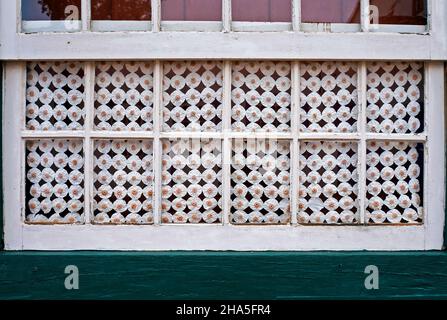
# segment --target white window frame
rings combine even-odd
[[[16,1],[0,1],[0,59],[8,60],[4,65],[3,138],[3,168],[5,249],[10,250],[277,250],[300,251],[327,250],[441,250],[443,241],[445,181],[444,104],[444,69],[442,60],[447,60],[447,25],[443,18],[447,16],[447,2],[439,0],[431,0],[430,33],[426,35],[372,32],[354,33],[247,32],[232,32],[228,19],[223,21],[227,32],[161,32],[158,26],[150,32],[112,32],[102,33],[89,31],[88,11],[83,10],[83,32],[71,33],[49,33],[19,34],[20,16]],[[291,156],[295,169],[299,151],[299,139],[353,139],[359,141],[359,150],[366,151],[366,139],[418,141],[425,142],[424,173],[424,221],[423,225],[393,226],[384,225],[374,226],[306,226],[297,224],[296,199],[292,198],[292,224],[283,226],[237,226],[229,223],[229,162],[231,137],[265,137],[265,135],[222,133],[183,133],[182,137],[217,137],[223,139],[224,161],[223,176],[224,202],[223,225],[176,225],[160,224],[159,215],[154,211],[155,225],[128,225],[106,226],[90,224],[90,201],[85,202],[85,225],[32,225],[24,223],[24,185],[25,138],[38,138],[39,134],[24,131],[25,116],[26,60],[70,60],[85,61],[86,130],[78,132],[47,132],[41,137],[68,138],[84,138],[85,155],[91,150],[92,138],[154,138],[154,155],[160,155],[160,138],[174,136],[160,131],[162,62],[175,59],[216,59],[224,62],[224,99],[223,128],[230,129],[231,85],[231,61],[249,59],[292,60],[292,83],[299,84],[299,62],[309,60],[359,60],[360,111],[359,132],[349,135],[299,133],[297,117],[300,97],[295,92],[292,104],[292,133],[272,135],[268,137],[290,139],[292,148]],[[94,78],[94,60],[155,60],[154,81],[154,133],[96,133],[88,128],[92,121]],[[425,133],[417,135],[366,134],[366,116],[366,62],[373,60],[425,60]],[[86,199],[90,199],[89,173],[93,170],[88,160],[84,169],[86,173],[85,181]],[[292,193],[298,184],[296,171],[292,170]],[[155,188],[155,208],[159,207],[159,188]],[[365,191],[366,180],[360,183],[360,193]],[[156,173],[155,183],[160,186],[160,176]],[[366,166],[363,160],[360,170],[364,171]],[[160,163],[155,157],[154,168]]]

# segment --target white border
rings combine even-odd
[[[351,134],[298,133],[298,121],[292,121],[292,133],[277,134],[230,133],[226,130],[221,133],[160,133],[162,76],[162,62],[154,61],[154,132],[91,132],[93,111],[94,63],[86,62],[86,130],[79,132],[32,132],[24,129],[25,81],[26,64],[22,62],[6,62],[3,113],[3,169],[5,236],[5,246],[7,250],[237,250],[284,250],[297,251],[320,250],[441,250],[443,241],[445,173],[443,108],[444,102],[444,65],[438,62],[426,63],[426,93],[426,133],[418,135],[394,135],[366,133],[363,125],[359,127],[359,132]],[[85,153],[92,149],[91,138],[154,138],[154,168],[160,168],[160,138],[179,137],[187,138],[210,137],[222,139],[224,146],[224,192],[223,196],[224,204],[223,223],[219,225],[174,225],[160,224],[158,209],[154,210],[154,225],[136,226],[106,226],[89,224],[91,218],[86,214],[86,225],[30,225],[24,223],[24,195],[23,191],[24,159],[24,139],[39,137],[70,138],[84,138]],[[297,168],[299,148],[298,139],[323,139],[334,140],[341,139],[358,141],[360,150],[365,150],[364,142],[369,139],[386,140],[401,140],[426,142],[424,193],[425,220],[423,225],[401,225],[311,226],[299,225],[296,220],[296,208],[292,213],[292,224],[285,226],[237,226],[230,224],[229,162],[231,138],[253,138],[271,137],[291,140],[293,168]],[[231,61],[223,61],[224,99],[223,128],[227,130],[230,126],[231,90]],[[365,118],[364,93],[366,89],[365,72],[365,63],[359,63],[360,118]],[[296,91],[299,80],[299,61],[292,61],[292,86],[295,97],[299,97]],[[296,193],[297,174],[296,169],[291,171],[292,191]],[[154,208],[160,208],[159,188],[155,187]],[[292,104],[292,112],[296,115],[299,111],[299,98],[295,98]],[[91,188],[86,186],[86,210],[92,198]],[[159,170],[155,169],[155,184],[160,185]],[[91,170],[92,164],[86,160],[85,170]],[[365,186],[361,182],[359,191],[364,192]],[[364,172],[363,164],[359,172]],[[296,204],[296,198],[290,201]]]

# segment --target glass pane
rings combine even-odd
[[[85,80],[83,66],[82,62],[29,62],[27,66],[26,107],[26,129],[33,130],[53,131],[58,130],[82,130],[84,126],[85,109],[84,108],[85,94],[84,90]]]
[[[252,132],[290,132],[291,78],[291,72],[290,63],[286,62],[256,61],[239,61],[232,64],[232,130],[239,132],[249,131]]]
[[[110,131],[149,131],[153,130],[153,66],[151,62],[101,62],[97,63],[96,72],[95,99],[95,117],[94,119],[95,129]]]
[[[63,224],[82,223],[84,215],[84,161],[83,140],[49,139],[26,141],[26,178],[25,182],[26,202],[26,222],[42,224],[46,223],[55,224]]]
[[[92,20],[142,20],[147,21],[151,20],[151,0],[92,0]]]
[[[260,22],[291,22],[291,0],[232,0],[232,20],[235,21]]]
[[[369,132],[378,133],[385,133],[412,134],[424,132],[424,70],[423,63],[415,62],[373,62],[368,64],[367,89],[367,116],[368,122],[367,127]]]
[[[290,141],[270,139],[233,139],[232,144],[231,175],[231,221],[235,224],[285,224],[290,223]]]
[[[418,25],[424,25],[427,23],[426,0],[371,0],[369,5],[374,5],[378,7],[379,11],[379,24],[395,24]]]
[[[302,0],[302,22],[307,23],[360,23],[360,0],[333,0],[329,1],[325,0]]]
[[[367,196],[366,221],[371,224],[407,224],[422,223],[423,219],[423,197],[424,193],[423,184],[424,145],[420,143],[407,142],[403,141],[396,142],[384,141],[370,141],[367,145]]]
[[[303,132],[336,132],[347,133],[357,131],[358,105],[357,80],[357,64],[349,62],[331,62],[309,62],[301,63],[300,67],[301,75],[301,126],[300,130]]]
[[[94,222],[98,224],[153,224],[153,145],[152,140],[132,140],[100,140],[95,142],[94,161],[94,200],[93,204],[94,216]]]
[[[220,131],[222,127],[222,63],[210,61],[206,62],[186,61],[166,62],[163,67],[164,74],[163,85],[163,131],[194,131],[211,132]]]
[[[161,223],[204,223],[209,224],[220,223],[222,207],[222,142],[217,139],[173,139],[162,139],[162,167],[161,178],[162,182]]]
[[[29,21],[52,20],[64,20],[71,14],[74,9],[69,6],[75,6],[77,9],[78,17],[72,17],[76,20],[80,20],[81,6],[81,0],[22,0],[22,20]]]
[[[298,222],[301,224],[351,224],[358,223],[359,208],[358,207],[358,175],[357,171],[358,163],[358,142],[310,141],[303,141],[300,143],[299,178]]]
[[[221,21],[222,13],[222,0],[161,0],[161,12],[162,20],[187,21]]]

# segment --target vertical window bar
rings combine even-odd
[[[232,19],[231,12],[231,0],[222,0],[222,10],[223,28],[223,32],[230,32],[231,30],[231,23]]]
[[[91,28],[91,0],[81,0],[81,22],[82,26],[81,30],[84,31],[89,31]]]
[[[433,24],[432,21],[432,17],[433,7],[434,5],[432,0],[428,0],[426,1],[427,9],[426,7],[427,20],[426,31],[429,33],[431,33]]]
[[[152,0],[151,5],[152,3],[152,14],[151,12],[152,18],[152,31],[154,32],[158,32],[160,31],[161,11],[161,0]]]
[[[369,10],[370,5],[370,1],[368,0],[361,0],[361,31],[364,32],[369,32],[370,22],[370,8]]]
[[[366,116],[367,100],[367,69],[366,62],[360,62],[358,68],[358,73],[359,83],[358,87],[359,103],[358,130],[360,135],[360,139],[358,155],[359,169],[359,191],[358,195],[359,203],[359,215],[361,224],[366,224],[365,218],[366,206],[366,187],[367,189],[366,174],[367,168],[366,161],[367,149],[366,134],[367,114]]]
[[[301,22],[301,0],[292,0],[292,30],[296,32],[299,31],[300,31],[301,27],[300,28]]]
[[[230,223],[231,209],[231,159],[232,141],[229,135],[231,128],[231,114],[232,102],[231,98],[232,84],[232,76],[231,61],[224,61],[223,66],[223,112],[222,116],[223,144],[223,165],[222,169],[223,179],[223,183],[222,222],[225,226]]]
[[[154,83],[153,90],[154,94],[153,111],[153,128],[154,132],[153,149],[153,162],[154,182],[153,186],[154,190],[153,205],[153,214],[154,224],[156,225],[160,224],[161,218],[161,186],[162,188],[161,179],[161,159],[162,151],[160,137],[161,123],[160,119],[162,110],[162,97],[163,65],[161,61],[156,61],[154,67]]]
[[[292,135],[291,152],[291,159],[292,167],[291,165],[290,193],[291,215],[291,221],[292,225],[298,224],[298,211],[299,175],[300,171],[299,164],[299,138],[300,116],[300,66],[300,61],[293,61],[291,67],[292,67],[291,78],[292,89],[291,120],[291,131]]]
[[[85,74],[85,102],[84,106],[85,110],[85,115],[84,128],[85,132],[84,139],[84,224],[91,224],[94,213],[92,204],[93,198],[93,177],[92,175],[94,167],[93,159],[94,157],[93,143],[91,139],[91,133],[93,126],[94,111],[95,79],[95,62],[87,62],[84,64]]]

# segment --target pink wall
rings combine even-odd
[[[315,23],[360,23],[360,0],[302,0],[302,22]]]
[[[262,22],[291,22],[291,0],[232,0],[232,20],[235,21]]]
[[[426,25],[426,0],[371,0],[371,5],[376,5],[379,10],[379,22],[382,24],[401,24]]]
[[[222,0],[161,0],[161,10],[162,20],[200,21],[222,21]]]

